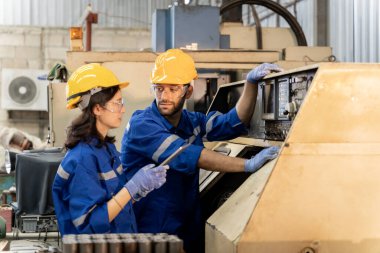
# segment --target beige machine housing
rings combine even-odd
[[[378,98],[380,94],[380,64],[325,63],[314,66],[273,75],[265,81],[278,80],[290,73],[304,73],[311,70],[315,71],[306,95],[296,112],[289,131],[286,135],[279,157],[248,178],[208,220],[206,226],[206,252],[370,252],[378,252],[380,248],[380,221],[378,213],[380,206],[378,175],[378,165],[380,161],[380,146]],[[248,138],[247,144],[253,140]]]

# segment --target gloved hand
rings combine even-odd
[[[166,181],[166,170],[170,167],[166,166],[159,166],[157,167],[153,164],[149,164],[138,170],[136,174],[124,185],[134,200],[137,201],[146,196],[149,192],[162,186]]]
[[[250,71],[247,76],[246,80],[251,83],[256,84],[258,83],[258,81],[267,75],[272,72],[279,72],[283,70],[277,66],[279,65],[267,63],[263,63]]]
[[[245,166],[244,168],[245,172],[252,172],[252,173],[256,171],[260,168],[268,161],[273,159],[277,157],[280,148],[276,146],[275,146],[264,149],[254,156],[251,157],[251,159],[245,161]]]

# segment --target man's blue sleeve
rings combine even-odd
[[[203,139],[206,141],[214,141],[227,140],[235,138],[243,134],[247,134],[247,129],[241,121],[238,116],[237,112],[235,108],[232,108],[229,112],[225,114],[215,111],[209,113],[204,121],[203,129],[204,127],[205,133]]]
[[[138,154],[146,159],[146,164],[151,163],[159,164],[162,162],[179,148],[189,142],[189,140],[181,139],[178,135],[170,133],[166,128],[153,120],[149,119],[144,119],[144,123],[138,119],[136,120],[131,120],[129,129],[126,130],[123,140],[123,146],[130,150]],[[186,150],[173,160],[169,165],[171,169],[190,174],[194,173],[198,170],[197,165],[199,157],[204,147],[192,144]]]

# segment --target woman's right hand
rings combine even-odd
[[[133,199],[137,201],[146,196],[149,192],[162,186],[166,181],[166,170],[169,169],[168,165],[155,167],[155,164],[149,164],[140,169],[136,173],[124,186],[128,191]]]

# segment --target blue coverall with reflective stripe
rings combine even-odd
[[[59,229],[62,235],[69,234],[119,233],[128,233],[137,232],[136,223],[131,200],[111,223],[109,222],[107,206],[107,201],[121,189],[126,182],[126,177],[122,169],[119,156],[120,154],[116,149],[115,145],[109,143],[99,148],[96,147],[97,140],[94,139],[89,143],[80,142],[72,149],[67,152],[57,172],[53,185],[53,199],[58,222]]]
[[[148,232],[153,233],[164,232],[177,235],[184,240],[186,252],[199,252],[199,241],[202,240],[199,236],[203,234],[204,227],[201,221],[199,194],[199,170],[197,165],[200,154],[204,146],[202,141],[207,140],[211,141],[232,139],[246,132],[246,128],[239,119],[235,108],[225,114],[217,112],[211,112],[207,115],[200,113],[183,110],[178,127],[174,127],[160,114],[155,101],[145,110],[136,111],[132,116],[123,136],[121,155],[121,160],[128,179],[132,177],[140,167],[150,163],[160,163],[181,146],[187,143],[193,144],[169,164],[170,168],[167,174],[167,181],[162,187],[150,193],[144,198],[134,204],[134,208],[139,232]]]

